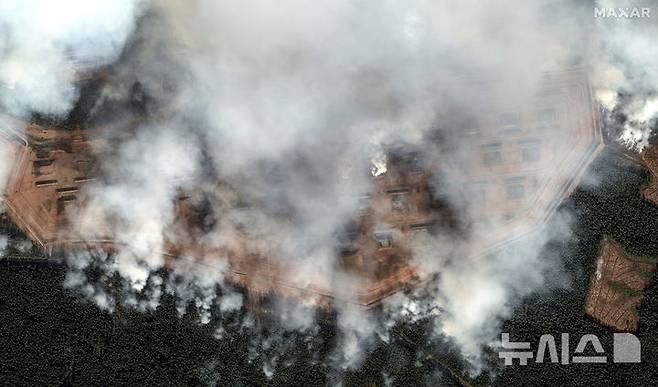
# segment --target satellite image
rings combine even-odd
[[[610,0],[278,0],[0,0],[0,386],[656,386],[658,377],[658,1]]]

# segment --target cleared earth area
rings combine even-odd
[[[598,258],[596,271],[593,277],[585,308],[586,313],[604,325],[620,331],[637,331],[639,317],[636,309],[641,302],[643,289],[650,283],[655,271],[655,263],[651,258],[634,256],[626,253],[618,243],[606,237],[602,244],[601,252]]]

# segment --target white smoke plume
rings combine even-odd
[[[101,1],[67,0],[54,2],[45,0],[29,0],[23,1],[1,0],[0,5],[0,89],[0,104],[9,112],[15,115],[24,115],[34,112],[58,115],[66,113],[76,101],[78,92],[74,82],[78,72],[104,65],[116,60],[132,31],[139,9],[139,0],[111,0]]]
[[[595,28],[596,34],[593,65],[593,82],[597,90],[597,97],[608,111],[618,110],[627,117],[621,128],[613,128],[618,140],[632,149],[640,151],[648,144],[653,132],[658,111],[658,47],[655,43],[655,37],[658,33],[658,19],[655,7],[647,8],[647,3],[639,1],[614,1],[598,0],[596,6],[602,9],[648,9],[651,17],[635,18],[616,17],[612,18],[596,18]]]
[[[128,250],[125,265],[132,273],[136,265],[143,268],[133,283],[142,284],[150,270],[161,263],[151,257],[171,219],[170,203],[180,186],[190,189],[199,185],[198,178],[184,183],[168,177],[169,168],[151,168],[159,164],[152,151],[178,160],[171,167],[199,165],[198,155],[181,145],[199,135],[205,143],[203,167],[238,187],[239,194],[258,204],[240,211],[249,232],[257,241],[256,247],[291,269],[287,279],[303,285],[311,281],[332,281],[335,292],[353,293],[357,279],[348,277],[337,268],[334,232],[353,216],[370,185],[363,175],[375,158],[375,174],[384,173],[382,147],[397,142],[419,143],[436,122],[442,104],[469,107],[476,91],[463,78],[514,79],[514,86],[505,83],[491,91],[492,99],[521,100],[534,93],[545,70],[559,68],[569,61],[574,48],[564,43],[578,29],[577,24],[544,19],[542,3],[518,6],[515,23],[493,25],[490,21],[507,16],[503,1],[487,5],[389,1],[373,6],[348,2],[314,2],[288,1],[276,5],[258,0],[246,9],[241,2],[196,1],[193,5],[159,1],[152,11],[157,23],[142,30],[144,56],[128,62],[124,84],[112,85],[112,90],[128,90],[136,77],[148,94],[174,108],[178,126],[139,128],[139,135],[122,141],[122,148],[136,156],[121,152],[109,162],[109,175],[124,187],[134,186],[133,176],[149,176],[137,186],[149,190],[148,194],[129,192],[107,197],[113,191],[102,184],[93,192],[99,206],[120,218],[118,231],[130,230],[124,241],[128,244],[140,227],[155,226],[148,248]],[[498,270],[493,262],[473,270],[474,261],[448,265],[448,252],[457,251],[464,242],[442,237],[441,248],[418,251],[418,264],[443,273],[436,300],[447,308],[446,326],[436,328],[462,339],[465,348],[474,353],[490,317],[498,318],[509,310],[510,280],[526,270],[530,290],[541,284],[536,265],[524,265],[510,273]],[[368,341],[380,330],[379,321],[359,308],[338,306],[341,335],[337,360],[342,366],[356,366]],[[215,215],[221,220],[208,235],[217,246],[227,243],[221,219],[232,216],[235,204],[220,188],[211,188]],[[164,41],[171,50],[157,53],[173,65],[152,71],[154,50]],[[292,317],[299,329],[313,325],[307,313],[289,315],[279,310],[289,323]],[[469,293],[460,292],[463,281],[481,284]],[[163,93],[161,76],[172,84],[173,92]],[[155,191],[146,188],[150,183],[162,188]],[[126,92],[106,94],[109,100]],[[463,319],[462,331],[453,330]],[[199,305],[208,305],[202,294]]]
[[[141,122],[123,121],[104,133],[103,146],[98,149],[103,176],[86,191],[89,200],[74,220],[80,232],[93,239],[111,233],[123,248],[104,266],[107,277],[118,273],[132,291],[123,302],[145,310],[156,308],[163,290],[177,294],[181,315],[192,300],[200,312],[202,324],[210,322],[212,305],[219,304],[221,313],[230,313],[243,305],[243,297],[224,284],[229,262],[220,252],[175,262],[169,280],[156,273],[167,263],[161,254],[167,241],[187,241],[189,230],[176,229],[174,200],[183,191],[213,214],[197,241],[219,250],[232,247],[240,223],[252,250],[277,260],[290,281],[304,286],[310,283],[329,286],[339,297],[352,293],[360,281],[341,271],[335,251],[337,231],[358,212],[360,200],[371,187],[367,174],[385,174],[386,147],[403,143],[420,147],[431,161],[446,162],[467,149],[468,141],[456,135],[439,146],[426,142],[427,134],[459,117],[447,117],[444,112],[454,110],[477,113],[484,107],[496,109],[500,101],[521,106],[536,92],[545,71],[568,67],[592,40],[592,48],[600,94],[612,101],[618,93],[633,94],[642,102],[633,110],[631,124],[650,123],[656,111],[651,89],[635,89],[636,78],[603,75],[614,72],[613,54],[626,55],[622,43],[599,36],[621,36],[616,27],[600,26],[592,39],[589,23],[594,23],[591,7],[568,1],[510,3],[505,1],[314,1],[187,1],[166,0],[154,2],[114,1],[91,6],[85,2],[0,4],[0,23],[12,33],[0,35],[0,80],[6,87],[0,94],[4,108],[15,115],[33,111],[64,114],[76,99],[72,58],[99,66],[121,56],[94,109],[96,116],[140,116]],[[470,257],[465,248],[478,239],[477,232],[464,235],[440,234],[415,245],[414,263],[439,279],[429,284],[430,304],[397,296],[384,305],[385,318],[348,305],[337,304],[339,338],[334,358],[338,367],[356,367],[371,343],[388,340],[386,330],[394,319],[425,315],[439,316],[435,334],[451,336],[475,360],[479,346],[495,336],[496,323],[507,315],[518,300],[545,284],[543,273],[555,263],[537,258],[545,242],[569,232],[568,221],[553,223],[557,231],[540,230],[516,250],[497,253],[490,259]],[[99,287],[81,278],[89,264],[85,256],[72,255],[66,284],[97,300],[100,306],[111,310],[116,303]],[[287,330],[314,331],[316,315],[312,309],[283,302],[271,306]],[[465,196],[447,197],[467,224],[476,208]],[[46,18],[45,10],[55,7],[61,22],[22,32],[21,25]],[[651,55],[637,57],[616,75],[648,63]],[[276,338],[266,339],[254,347],[274,351]],[[275,352],[263,367],[269,375],[279,360]],[[626,38],[648,45],[631,27]],[[495,79],[486,92],[472,85]],[[138,101],[137,113],[121,104]],[[191,263],[201,258],[213,267]],[[133,33],[136,15],[144,14]],[[588,57],[579,65],[590,66]],[[121,51],[127,38],[131,44]]]

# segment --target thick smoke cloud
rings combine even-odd
[[[71,109],[78,98],[78,89],[76,77],[83,76],[86,71],[91,71],[116,60],[133,30],[140,8],[139,0],[95,1],[66,0],[54,2],[41,0],[12,1],[0,0],[0,129],[3,133],[22,138],[23,123],[34,113],[49,115],[64,115]],[[11,144],[0,141],[0,192],[4,192],[7,181],[12,173],[15,157],[14,148]],[[22,251],[21,245],[32,244],[28,241],[18,241],[17,248]],[[2,236],[3,246],[7,238]]]
[[[624,117],[621,127],[612,127],[613,134],[623,143],[639,151],[647,145],[652,134],[658,112],[658,47],[655,43],[658,32],[658,18],[655,14],[658,10],[649,7],[651,17],[641,18],[625,18],[621,17],[612,19],[600,18],[596,20],[596,37],[593,81],[599,99],[608,111],[621,113]],[[621,7],[638,10],[647,9],[647,4],[639,1],[598,1],[597,6],[606,9]]]
[[[139,11],[139,0],[100,1],[68,0],[54,2],[45,0],[32,0],[22,1],[2,0],[0,4],[0,104],[13,115],[23,115],[35,112],[50,114],[65,114],[79,96],[74,82],[77,71],[104,65],[114,61],[120,53],[126,40],[133,30],[136,15]]]
[[[99,121],[115,118],[113,125],[102,134],[97,150],[104,175],[86,191],[87,205],[72,219],[81,233],[92,240],[110,234],[123,246],[115,257],[99,259],[107,277],[118,274],[133,291],[122,301],[141,309],[155,309],[163,290],[178,295],[181,315],[193,300],[204,323],[211,321],[210,308],[216,302],[224,314],[242,307],[243,298],[224,283],[229,261],[220,252],[176,261],[167,280],[154,273],[166,264],[161,254],[167,241],[189,243],[188,231],[176,228],[174,201],[183,191],[213,214],[197,241],[219,250],[233,246],[240,223],[252,250],[277,260],[288,280],[302,287],[310,283],[324,285],[341,297],[354,292],[359,280],[341,271],[335,251],[337,233],[358,211],[361,197],[371,189],[368,172],[382,173],[388,146],[403,143],[419,147],[428,159],[441,165],[467,151],[467,140],[446,131],[442,145],[427,142],[427,134],[457,120],[447,112],[458,111],[477,115],[483,107],[495,109],[500,101],[521,106],[537,91],[544,72],[577,64],[589,68],[590,58],[578,58],[589,44],[599,88],[640,98],[632,124],[649,122],[652,90],[641,86],[627,73],[644,65],[652,57],[636,57],[621,69],[612,58],[628,56],[623,41],[606,38],[620,29],[639,45],[650,44],[635,36],[646,31],[623,25],[594,25],[591,5],[566,1],[526,2],[513,5],[503,1],[383,1],[375,3],[347,1],[212,1],[200,0],[184,2],[166,1],[147,3],[120,1],[103,4],[1,5],[0,23],[6,31],[1,39],[0,79],[5,88],[0,97],[6,110],[17,115],[33,110],[53,114],[65,113],[76,98],[72,58],[98,66],[118,57],[140,11],[144,13],[92,112]],[[479,346],[496,336],[497,324],[521,297],[545,285],[545,272],[560,269],[555,262],[538,259],[545,242],[568,235],[570,220],[555,221],[551,230],[540,230],[512,251],[497,252],[492,258],[471,257],[466,248],[478,238],[477,230],[460,235],[442,234],[414,243],[414,262],[426,275],[438,277],[425,288],[423,301],[415,295],[395,297],[383,306],[384,316],[377,316],[349,305],[337,304],[339,335],[334,361],[340,367],[357,366],[368,345],[385,338],[394,319],[428,315],[437,316],[436,334],[450,336],[475,360]],[[96,300],[100,306],[111,311],[116,302],[100,286],[84,280],[84,271],[95,258],[73,253],[66,285]],[[315,310],[282,301],[272,306],[286,330],[315,331]],[[476,207],[462,196],[447,197],[466,224]],[[39,29],[22,31],[20,25],[53,16],[43,12],[55,6],[60,24],[38,23]],[[270,351],[279,340],[272,337],[257,345]],[[278,361],[275,352],[263,372],[269,374]],[[614,72],[626,74],[617,84],[605,75]],[[195,264],[200,258],[212,266]]]
[[[498,99],[522,101],[535,93],[544,71],[568,65],[574,50],[567,37],[580,35],[576,22],[544,17],[545,3],[517,6],[514,24],[495,22],[507,18],[508,9],[498,2],[488,4],[385,1],[376,5],[332,1],[271,3],[258,0],[247,8],[240,2],[197,1],[191,4],[157,2],[137,33],[140,48],[127,59],[99,105],[126,97],[136,79],[150,98],[172,110],[168,119],[137,128],[137,135],[118,138],[121,150],[106,158],[108,182],[94,186],[88,211],[92,219],[111,218],[110,228],[127,247],[117,255],[118,269],[138,292],[147,281],[148,273],[163,264],[157,255],[173,219],[172,202],[179,189],[201,192],[209,198],[217,221],[204,237],[204,242],[220,247],[231,243],[232,225],[224,219],[238,219],[245,226],[253,249],[277,260],[290,282],[301,285],[324,284],[340,297],[349,298],[360,281],[341,271],[335,251],[336,233],[359,209],[359,200],[371,187],[365,175],[373,161],[383,161],[385,148],[398,142],[421,145],[428,157],[442,162],[465,150],[461,140],[449,138],[450,151],[423,142],[428,132],[442,122],[442,114],[450,108],[477,112],[481,106],[496,107]],[[460,241],[443,235],[419,244],[415,261],[429,273],[442,273],[434,297],[444,310],[444,322],[436,331],[456,337],[473,355],[487,335],[481,330],[509,310],[511,294],[526,293],[542,284],[537,264],[506,266],[509,256],[485,263],[469,258],[454,260],[477,235],[464,236]],[[356,307],[338,304],[340,336],[335,360],[342,366],[357,366],[360,356],[385,323]],[[313,326],[313,310],[274,306],[288,324],[302,330]],[[236,192],[209,183],[203,176],[208,173],[231,185],[250,206],[237,210]],[[195,297],[202,310],[208,309],[210,283]],[[473,79],[500,81],[485,92],[473,86]],[[543,236],[528,249],[532,263],[544,240]],[[511,279],[528,277],[526,289],[515,289]],[[462,283],[480,284],[466,293]],[[207,283],[191,274],[189,281]],[[190,179],[173,178],[180,171]],[[198,138],[203,139],[191,147],[185,146]],[[215,276],[217,285],[224,283],[220,275]],[[460,203],[468,213],[470,203]],[[223,257],[213,257],[220,266]]]

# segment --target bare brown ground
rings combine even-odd
[[[468,189],[460,189],[458,183],[451,189],[460,195],[476,195],[482,207],[472,214],[482,236],[469,247],[468,255],[477,256],[492,248],[497,248],[543,224],[561,202],[575,187],[587,165],[603,147],[598,116],[592,102],[589,86],[579,70],[546,74],[546,84],[533,101],[536,107],[527,111],[514,112],[513,133],[500,134],[500,112],[487,113],[476,129],[484,136],[464,158],[441,166],[418,155],[394,150],[389,151],[386,173],[373,177],[371,193],[361,198],[362,208],[353,215],[353,223],[338,246],[341,269],[338,274],[307,270],[299,274],[295,263],[305,259],[306,252],[290,252],[278,247],[277,240],[255,235],[229,219],[221,227],[221,247],[213,245],[213,237],[199,231],[195,211],[182,191],[173,204],[178,208],[175,220],[166,233],[164,253],[168,265],[193,263],[224,271],[229,281],[250,290],[250,294],[258,296],[274,293],[321,305],[345,301],[364,306],[371,306],[400,290],[423,280],[425,275],[414,266],[412,248],[418,235],[437,233],[438,228],[452,224],[450,210],[431,195],[432,171],[449,172]],[[116,123],[104,128],[67,130],[22,124],[0,115],[0,139],[9,145],[16,156],[13,174],[7,187],[4,202],[8,215],[28,237],[47,252],[97,248],[111,252],[122,248],[112,234],[113,217],[87,197],[89,182],[103,177],[97,162],[111,146],[104,135]],[[536,160],[524,162],[522,155],[526,150],[520,143],[536,143]],[[492,141],[495,163],[483,163],[483,146]],[[500,147],[504,141],[511,152],[503,158]],[[569,150],[561,146],[564,138],[571,140]],[[519,198],[506,191],[511,187],[521,193]],[[501,227],[487,227],[488,221]],[[455,135],[463,135],[455,125]],[[277,259],[282,254],[288,255],[287,259]]]
[[[220,248],[205,244],[192,230],[196,229],[195,219],[190,216],[190,205],[184,194],[174,201],[177,212],[176,220],[170,227],[175,240],[166,240],[163,253],[169,266],[186,257],[194,257],[194,263],[205,265],[211,270],[225,271],[230,282],[248,289],[256,298],[273,293],[322,306],[330,305],[337,299],[368,307],[379,302],[417,279],[417,273],[409,262],[411,254],[407,245],[420,225],[430,227],[438,214],[432,212],[429,205],[428,173],[409,174],[402,166],[390,165],[388,174],[375,180],[376,189],[360,218],[360,224],[351,244],[352,250],[343,257],[343,269],[357,280],[356,285],[345,294],[337,294],[330,283],[333,279],[320,273],[315,277],[305,277],[303,281],[293,281],[288,272],[295,269],[277,264],[274,245],[266,255],[252,248],[257,245],[248,235],[231,228],[234,232]],[[48,252],[86,248],[112,252],[121,247],[114,242],[101,212],[97,218],[91,210],[82,220],[75,217],[86,204],[83,186],[97,176],[96,158],[93,152],[94,145],[82,130],[63,130],[23,124],[25,137],[22,143],[14,140],[11,133],[0,131],[0,139],[5,147],[15,154],[16,163],[5,196],[5,206],[10,217],[35,243]],[[368,232],[383,221],[395,228],[396,244],[382,247],[372,233]],[[403,209],[397,211],[391,210],[391,195],[403,193],[407,200]],[[72,221],[85,221],[88,227],[73,227]],[[88,235],[78,235],[78,228],[93,229]],[[228,267],[223,267],[224,258],[228,259]]]
[[[597,262],[597,268],[592,280],[590,290],[586,299],[585,311],[590,316],[604,325],[619,331],[636,331],[638,327],[638,317],[635,309],[641,301],[643,289],[647,286],[656,267],[654,263],[641,261],[630,257],[617,242],[605,238]]]

